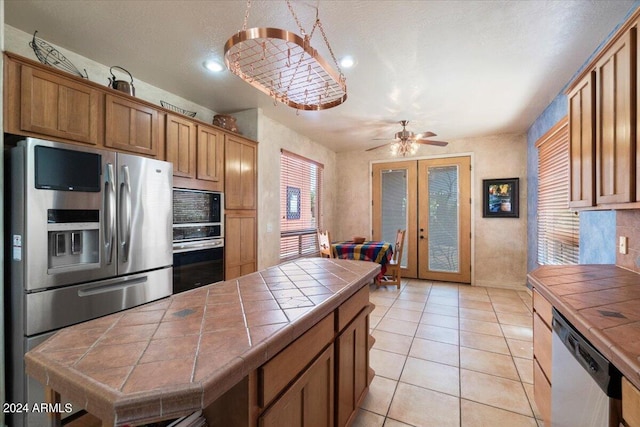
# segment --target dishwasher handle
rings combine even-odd
[[[588,349],[586,349],[580,344],[580,340],[574,336],[570,332],[567,336],[567,341],[573,351],[573,354],[576,359],[581,362],[582,366],[584,367],[593,375],[597,374],[600,369],[598,362],[590,355]]]

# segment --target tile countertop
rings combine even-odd
[[[162,300],[63,329],[25,356],[27,373],[63,396],[109,424],[123,425],[181,416],[208,406],[248,374],[259,367],[364,286],[371,282],[378,273],[380,265],[373,262],[316,258],[308,258],[276,266],[229,281],[221,282],[169,297]]]
[[[531,272],[528,276],[533,287],[553,305],[581,333],[606,357],[638,388],[640,388],[640,274],[611,265],[576,265],[574,266],[543,266]]]

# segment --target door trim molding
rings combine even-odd
[[[372,203],[373,197],[373,165],[383,163],[393,163],[407,161],[415,161],[447,158],[462,157],[466,156],[470,157],[471,173],[470,179],[471,191],[471,210],[470,214],[471,246],[471,258],[470,262],[471,266],[471,286],[475,285],[475,239],[476,233],[475,229],[476,221],[476,209],[478,196],[481,200],[482,194],[481,189],[476,189],[475,162],[475,152],[468,152],[438,154],[440,155],[421,156],[405,158],[390,157],[390,158],[375,160],[370,160],[368,173],[369,181],[369,199]],[[369,207],[369,219],[368,230],[373,230],[373,210],[370,202]]]

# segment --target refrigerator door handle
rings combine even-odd
[[[78,297],[85,297],[99,294],[103,294],[115,291],[123,290],[133,286],[136,286],[147,282],[148,280],[147,276],[144,276],[131,279],[118,279],[104,283],[98,286],[91,287],[77,290]]]
[[[103,224],[104,244],[106,259],[106,264],[109,265],[113,262],[113,245],[115,237],[116,220],[115,211],[116,198],[115,189],[114,164],[108,163],[106,166],[106,175],[104,199],[105,207],[105,216]]]
[[[120,186],[120,210],[120,245],[122,249],[122,257],[121,261],[124,263],[128,262],[129,257],[131,233],[131,222],[132,218],[131,207],[131,188],[129,167],[125,164],[122,168],[123,176],[123,181]]]

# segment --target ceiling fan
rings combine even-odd
[[[393,141],[381,145],[367,149],[366,151],[371,151],[385,146],[390,144],[393,154],[400,154],[404,156],[408,154],[414,154],[420,144],[440,146],[445,146],[449,144],[447,142],[428,139],[437,135],[430,131],[415,134],[411,131],[407,131],[406,127],[409,121],[405,120],[398,121],[402,127],[402,131],[396,132]],[[374,140],[390,140],[387,138],[377,138]]]

